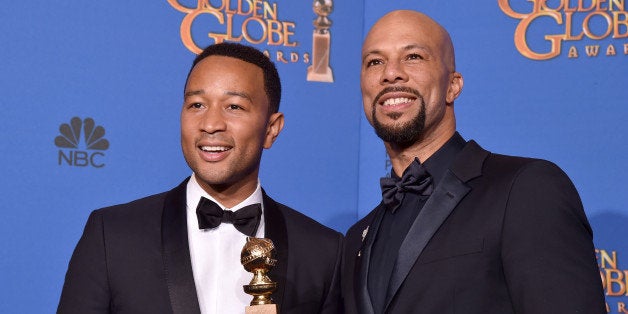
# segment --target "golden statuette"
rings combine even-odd
[[[328,17],[331,13],[333,9],[333,4],[332,0],[314,0],[313,9],[317,16],[313,23],[315,28],[313,32],[312,59],[312,65],[307,68],[307,81],[333,82],[333,75],[329,60],[330,56],[330,47],[331,35],[329,30],[333,22]]]
[[[274,314],[278,312],[276,304],[273,303],[271,295],[277,288],[277,283],[272,281],[267,274],[270,269],[275,266],[277,261],[275,258],[276,253],[274,245],[271,239],[247,237],[247,241],[241,252],[241,263],[246,271],[253,273],[254,276],[249,284],[243,286],[245,293],[253,296],[250,306],[246,306],[245,314]]]

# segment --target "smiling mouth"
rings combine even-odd
[[[388,86],[383,89],[374,97],[373,102],[373,109],[377,105],[388,107],[411,103],[418,99],[421,99],[422,97],[421,93],[417,90],[413,88],[404,86]]]
[[[224,146],[201,146],[199,147],[202,151],[212,153],[219,153],[227,151],[231,149],[232,149],[232,147]]]
[[[399,97],[397,98],[390,98],[384,101],[381,105],[384,106],[392,106],[402,104],[409,103],[413,101],[413,99],[405,97]]]

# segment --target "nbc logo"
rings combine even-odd
[[[104,167],[104,163],[100,163],[99,159],[105,156],[103,152],[109,148],[109,141],[104,138],[105,130],[102,126],[96,126],[93,118],[86,118],[83,120],[77,117],[73,117],[70,122],[61,124],[59,128],[60,134],[54,140],[55,145],[60,148],[58,156],[58,164],[62,166],[63,162],[69,166],[76,166],[83,167],[91,165],[96,168]],[[83,133],[84,143],[84,148],[88,151],[79,150],[79,144],[81,137]]]

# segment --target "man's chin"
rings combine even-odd
[[[405,121],[401,119],[393,119],[388,118],[384,119],[377,119],[374,123],[374,127],[384,130],[389,133],[402,133],[407,129],[412,127],[412,121],[409,120]]]
[[[403,112],[387,112],[377,111],[376,116],[376,117],[379,121],[387,124],[392,123],[398,123],[403,118],[404,114]]]
[[[384,124],[379,121],[374,121],[373,126],[378,137],[385,142],[399,146],[406,147],[411,145],[418,140],[422,131],[422,125],[418,125],[414,124],[410,121],[403,123],[399,122],[395,123]]]
[[[228,185],[229,178],[223,173],[218,171],[204,171],[202,172],[195,172],[195,174],[197,181],[201,182],[206,185],[211,186],[216,188],[221,186]]]

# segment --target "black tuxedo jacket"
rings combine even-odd
[[[186,180],[171,191],[134,201],[130,203],[97,210],[90,215],[83,234],[71,258],[58,308],[58,313],[200,313],[191,265],[188,243],[186,220]],[[342,246],[342,235],[287,207],[276,202],[264,193],[265,237],[271,239],[276,247],[278,262],[268,276],[279,284],[272,296],[281,313],[338,313],[342,307],[339,286],[339,275]],[[243,267],[239,263],[233,267]]]
[[[491,154],[471,140],[459,154],[420,212],[401,245],[388,288],[385,313],[491,314],[526,313],[540,314],[545,313],[606,313],[602,286],[592,242],[592,233],[576,190],[567,176],[554,164],[541,160]],[[370,254],[385,209],[381,203],[368,215],[351,227],[346,236],[342,270],[342,287],[346,312],[365,314],[374,313],[367,287],[367,277],[379,274],[368,273]]]

